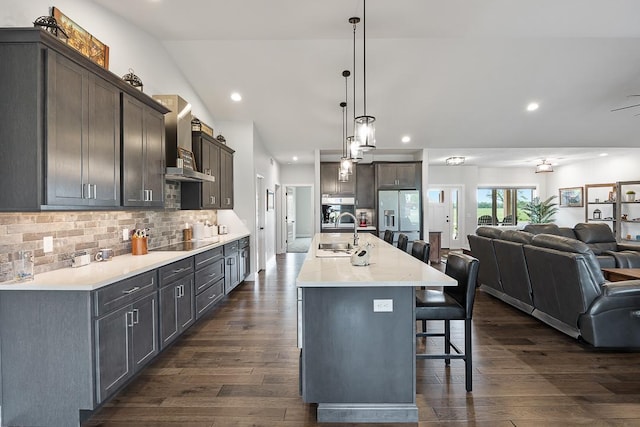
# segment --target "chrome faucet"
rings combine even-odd
[[[356,225],[358,221],[355,215],[349,212],[343,212],[337,217],[336,226],[337,228],[340,224],[341,220],[342,217],[346,215],[352,217],[354,221],[354,227],[353,244],[354,246],[358,246],[358,242],[359,240],[357,232],[357,227]]]

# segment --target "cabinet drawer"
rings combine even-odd
[[[217,259],[223,257],[223,247],[222,246],[215,248],[199,254],[195,255],[195,267],[196,271],[212,263]]]
[[[224,279],[221,279],[213,285],[208,288],[199,295],[196,296],[196,319],[198,319],[211,307],[221,299],[224,295]]]
[[[151,293],[157,289],[157,283],[155,270],[147,272],[113,284],[100,289],[94,293],[95,311],[95,316],[100,316],[132,302],[140,297]]]
[[[250,242],[249,241],[249,236],[242,238],[239,240],[238,247],[242,249],[248,247]]]
[[[224,278],[225,267],[224,266],[224,258],[221,258],[212,264],[207,266],[200,270],[196,271],[195,277],[196,295],[202,291],[218,280]]]
[[[238,241],[235,241],[224,245],[224,254],[225,256],[232,255],[238,251]]]
[[[159,275],[160,287],[166,286],[172,282],[189,274],[192,274],[194,270],[194,261],[192,256],[188,258],[184,259],[159,268]]]

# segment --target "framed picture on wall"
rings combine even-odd
[[[583,196],[583,187],[573,187],[571,188],[559,188],[559,207],[584,207]]]
[[[271,191],[267,189],[266,191],[267,193],[267,201],[266,208],[267,206],[267,211],[273,210],[274,208],[274,192]]]

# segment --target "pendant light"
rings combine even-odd
[[[367,115],[366,104],[366,21],[366,0],[363,0],[363,115],[356,117],[354,124],[354,135],[359,145],[360,150],[367,151],[376,148],[375,131],[375,116]]]
[[[342,75],[345,79],[345,101],[341,102],[340,105],[342,108],[342,156],[340,160],[340,168],[342,172],[348,176],[352,175],[353,171],[353,163],[347,146],[346,133],[346,126],[348,114],[347,102],[348,82],[348,78],[351,74],[349,70],[343,70]]]
[[[357,25],[360,21],[360,17],[351,17],[349,20],[353,27],[353,91],[353,117],[354,129],[355,131],[356,107],[356,29]],[[360,160],[362,160],[362,151],[360,148],[360,144],[354,135],[353,135],[346,138],[349,155],[353,163],[356,163]]]
[[[541,163],[536,166],[535,174],[536,173],[544,173],[553,172],[553,168],[552,164],[547,162],[544,158]]]

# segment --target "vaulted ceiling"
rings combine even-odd
[[[600,152],[603,147],[637,147],[640,130],[640,107],[611,113],[612,109],[640,103],[640,97],[627,97],[640,93],[640,0],[367,0],[366,5],[366,54],[367,112],[377,118],[377,144],[382,149],[434,148],[434,160],[449,152],[494,153],[485,157],[497,164],[502,159],[514,162],[518,152],[507,148],[527,148],[523,160]],[[362,17],[364,0],[182,0],[93,0],[151,34],[164,44],[216,120],[252,120],[265,145],[277,160],[287,164],[295,154],[303,162],[311,162],[314,149],[340,149],[342,120],[339,104],[346,97],[342,70],[353,68],[351,15]],[[357,27],[357,114],[362,112],[362,44],[363,22]],[[243,101],[235,103],[228,98],[233,90],[242,93]],[[533,101],[540,103],[537,112],[526,112],[526,104]],[[409,144],[400,142],[403,135],[411,136]],[[350,87],[348,103],[353,106]]]

